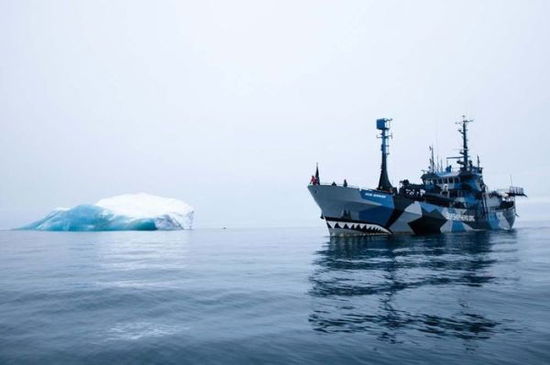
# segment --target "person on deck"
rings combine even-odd
[[[310,185],[316,185],[316,179],[314,175],[311,176]]]

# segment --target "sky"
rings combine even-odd
[[[485,181],[491,188],[508,187],[510,181],[527,189],[529,204],[550,203],[550,71],[550,2],[545,0],[497,1],[144,1],[50,1],[0,0],[0,228],[12,228],[37,220],[56,207],[69,207],[124,193],[142,192],[180,199],[195,207],[195,227],[320,226],[319,211],[306,187],[318,161],[322,180],[341,182],[345,177],[352,185],[375,187],[379,178],[380,156],[374,120],[383,117],[393,118],[388,174],[395,186],[403,179],[416,181],[428,164],[428,145],[433,144],[440,156],[456,156],[461,141],[455,123],[464,114],[475,121],[470,126],[471,149],[485,168]]]

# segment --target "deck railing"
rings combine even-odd
[[[514,186],[510,186],[507,192],[508,195],[511,196],[525,196],[524,189],[521,187]]]
[[[322,182],[315,184],[311,184],[311,183],[308,185],[318,185],[331,186],[335,186],[351,188],[359,189],[364,190],[376,190],[376,189],[358,186],[356,185],[349,184],[346,186],[345,187],[343,183],[323,182]]]

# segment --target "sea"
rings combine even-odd
[[[462,233],[441,235],[352,238],[330,238],[325,228],[214,229],[161,232],[56,232],[0,231],[0,364],[422,364],[550,364],[550,222],[530,222],[511,231]]]

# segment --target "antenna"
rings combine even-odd
[[[439,153],[440,152],[439,147],[439,122],[437,118],[435,121],[435,146],[432,145],[433,151],[432,155],[435,153],[436,158],[434,160],[434,171],[432,172],[443,170],[443,166],[442,168],[443,163]]]

